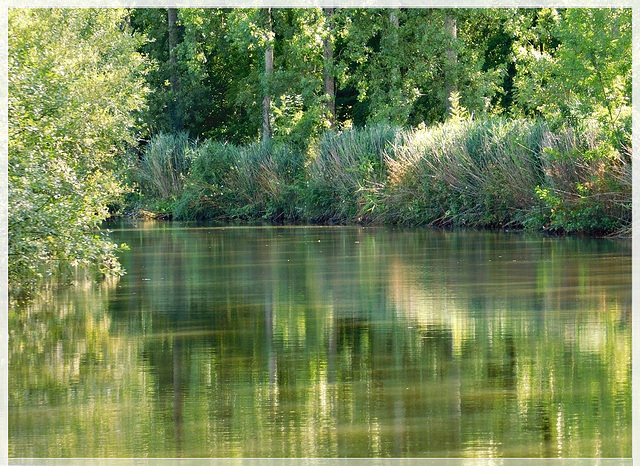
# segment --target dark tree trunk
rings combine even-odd
[[[327,26],[327,35],[323,42],[324,46],[324,84],[325,94],[327,97],[327,108],[330,127],[332,129],[335,125],[335,79],[333,73],[333,22],[332,17],[334,12],[334,8],[325,8],[324,10]]]
[[[402,83],[401,82],[401,74],[400,69],[396,55],[399,53],[399,20],[396,9],[390,9],[389,14],[390,29],[389,32],[389,44],[391,51],[392,57],[389,80],[390,84],[390,88],[389,90],[391,94],[400,95]]]
[[[173,128],[178,131],[182,129],[182,117],[180,113],[180,108],[178,96],[180,84],[179,83],[177,65],[177,51],[176,49],[178,41],[177,14],[178,10],[175,8],[167,8],[168,16],[169,54],[170,75],[169,78],[172,96],[171,97],[169,112]]]
[[[262,141],[265,142],[269,141],[272,137],[271,118],[270,114],[271,92],[271,86],[273,71],[274,53],[272,41],[268,41],[265,50],[265,69],[262,104]],[[266,28],[270,35],[273,31],[271,12],[271,7],[263,10],[266,15]]]
[[[446,102],[445,105],[447,118],[451,113],[451,102],[450,100],[452,93],[457,91],[456,69],[457,61],[457,53],[454,47],[454,44],[457,39],[457,22],[456,18],[445,12],[445,31],[448,41],[446,52],[445,81]]]

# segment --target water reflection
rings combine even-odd
[[[178,227],[175,223],[121,224],[114,229],[113,238],[132,247],[122,258],[128,274],[115,282],[58,293],[28,307],[10,311],[10,455],[26,457],[84,456],[225,457],[417,457],[511,456],[516,457],[629,457],[631,452],[631,323],[630,246],[629,242],[496,234],[365,229],[357,227],[233,228]]]

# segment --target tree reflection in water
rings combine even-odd
[[[629,456],[631,451],[630,330],[630,246],[628,242],[466,232],[400,231],[354,228],[180,228],[174,223],[114,229],[113,237],[132,246],[122,259],[129,273],[118,281],[58,291],[10,312],[10,455],[23,457],[182,456],[190,457],[481,456],[546,457]]]

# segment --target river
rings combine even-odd
[[[41,299],[9,310],[9,453],[11,457],[631,457],[631,241],[550,237],[535,234],[352,227],[229,227],[146,221],[124,221],[111,226],[113,241],[130,245],[120,258],[128,273],[124,277],[46,292]]]

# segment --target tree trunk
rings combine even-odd
[[[392,105],[400,105],[403,99],[402,94],[402,84],[400,67],[398,62],[400,50],[399,49],[399,20],[396,9],[389,9],[389,18],[390,26],[388,34],[389,34],[389,52],[388,50],[390,67],[389,84],[389,94]]]
[[[323,42],[324,48],[324,85],[325,95],[327,99],[327,109],[330,128],[335,127],[335,79],[333,73],[333,24],[332,17],[334,12],[334,8],[325,8],[324,11],[326,19],[327,29],[327,35]]]
[[[270,117],[271,89],[272,76],[273,72],[274,53],[272,40],[268,40],[265,50],[265,70],[263,90],[262,109],[262,138],[263,144],[272,138],[272,131]],[[272,26],[271,7],[263,10],[266,15],[266,26],[268,34],[272,35],[273,30]]]
[[[445,105],[447,118],[451,115],[451,102],[450,100],[452,93],[457,91],[456,69],[457,63],[457,53],[455,49],[454,44],[457,39],[457,22],[456,18],[445,12],[445,31],[448,41],[446,52],[445,77],[445,81],[446,101]]]
[[[177,8],[167,8],[168,16],[169,54],[170,74],[169,79],[172,96],[171,96],[169,112],[173,128],[177,131],[182,130],[182,121],[179,109],[180,108],[178,98],[179,88],[179,84],[177,68],[177,55],[176,50],[178,38],[177,23]]]

